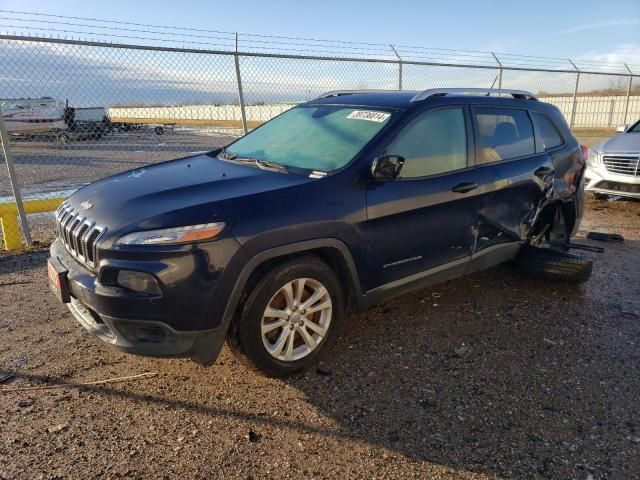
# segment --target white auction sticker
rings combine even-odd
[[[384,122],[390,115],[390,113],[386,113],[377,111],[354,111],[347,116],[348,119],[352,119],[365,120],[377,122]]]

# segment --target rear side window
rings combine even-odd
[[[401,178],[412,178],[428,176],[466,168],[467,164],[467,141],[464,110],[460,108],[445,108],[426,112],[419,115],[404,128],[385,150],[388,155],[398,155],[404,157],[405,162],[399,176]]]
[[[488,163],[536,154],[532,123],[526,110],[495,108],[476,108],[475,115],[478,131],[478,163]]]
[[[558,131],[551,121],[544,115],[533,112],[533,117],[540,137],[543,143],[544,150],[552,149],[563,144],[564,142]]]

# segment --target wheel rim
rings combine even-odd
[[[261,333],[263,344],[269,354],[278,360],[288,362],[295,361],[307,356],[317,349],[328,333],[332,317],[332,301],[329,293],[325,286],[316,280],[308,278],[300,278],[289,282],[280,288],[270,300],[263,314],[261,322]]]

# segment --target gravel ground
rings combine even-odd
[[[582,229],[622,233],[627,242],[599,244],[607,248],[597,259],[592,279],[582,287],[530,280],[505,266],[402,296],[361,315],[351,315],[330,358],[322,368],[288,380],[267,379],[244,369],[225,348],[214,366],[206,369],[186,360],[161,360],[130,356],[111,349],[86,333],[47,290],[45,251],[0,257],[0,372],[13,372],[16,378],[0,387],[0,479],[71,478],[442,478],[485,479],[489,478],[620,479],[640,478],[640,286],[640,202],[590,200]],[[157,376],[118,383],[80,387],[78,383],[137,374],[154,371]],[[71,383],[60,389],[10,392],[6,389],[45,384]]]

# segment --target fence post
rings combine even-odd
[[[12,153],[9,141],[9,137],[2,114],[2,110],[0,107],[0,137],[7,166],[9,178],[11,185],[18,213],[21,223],[22,232],[27,246],[31,246],[32,242],[31,236],[25,212],[21,194],[18,184],[14,166]],[[5,248],[19,248],[19,235],[15,241],[10,241],[11,233],[7,231],[10,230],[3,224],[3,235]]]
[[[630,100],[631,91],[633,78],[633,73],[629,67],[625,62],[624,65],[627,70],[630,74],[629,78],[625,104],[623,122],[625,124],[627,124],[627,118]]]
[[[390,44],[390,46],[393,52],[397,58],[398,60],[398,90],[402,90],[403,88],[403,64],[401,56],[398,53],[394,46]]]
[[[491,52],[492,55],[497,63],[499,67],[498,86],[498,90],[502,89],[503,70],[503,66],[501,62],[494,52]]]
[[[242,84],[239,60],[238,49],[238,32],[235,35],[235,51],[234,55],[236,74],[239,100],[243,130],[244,134],[248,134],[248,128],[245,107]]]
[[[573,96],[571,113],[569,125],[572,129],[574,125],[576,111],[577,95],[579,86],[580,74],[580,70],[569,58],[568,60],[575,69],[577,73],[576,74],[576,79]]]
[[[613,121],[615,108],[615,103],[616,103],[615,99],[612,99],[610,102],[609,116],[607,124],[608,127],[611,127]]]

